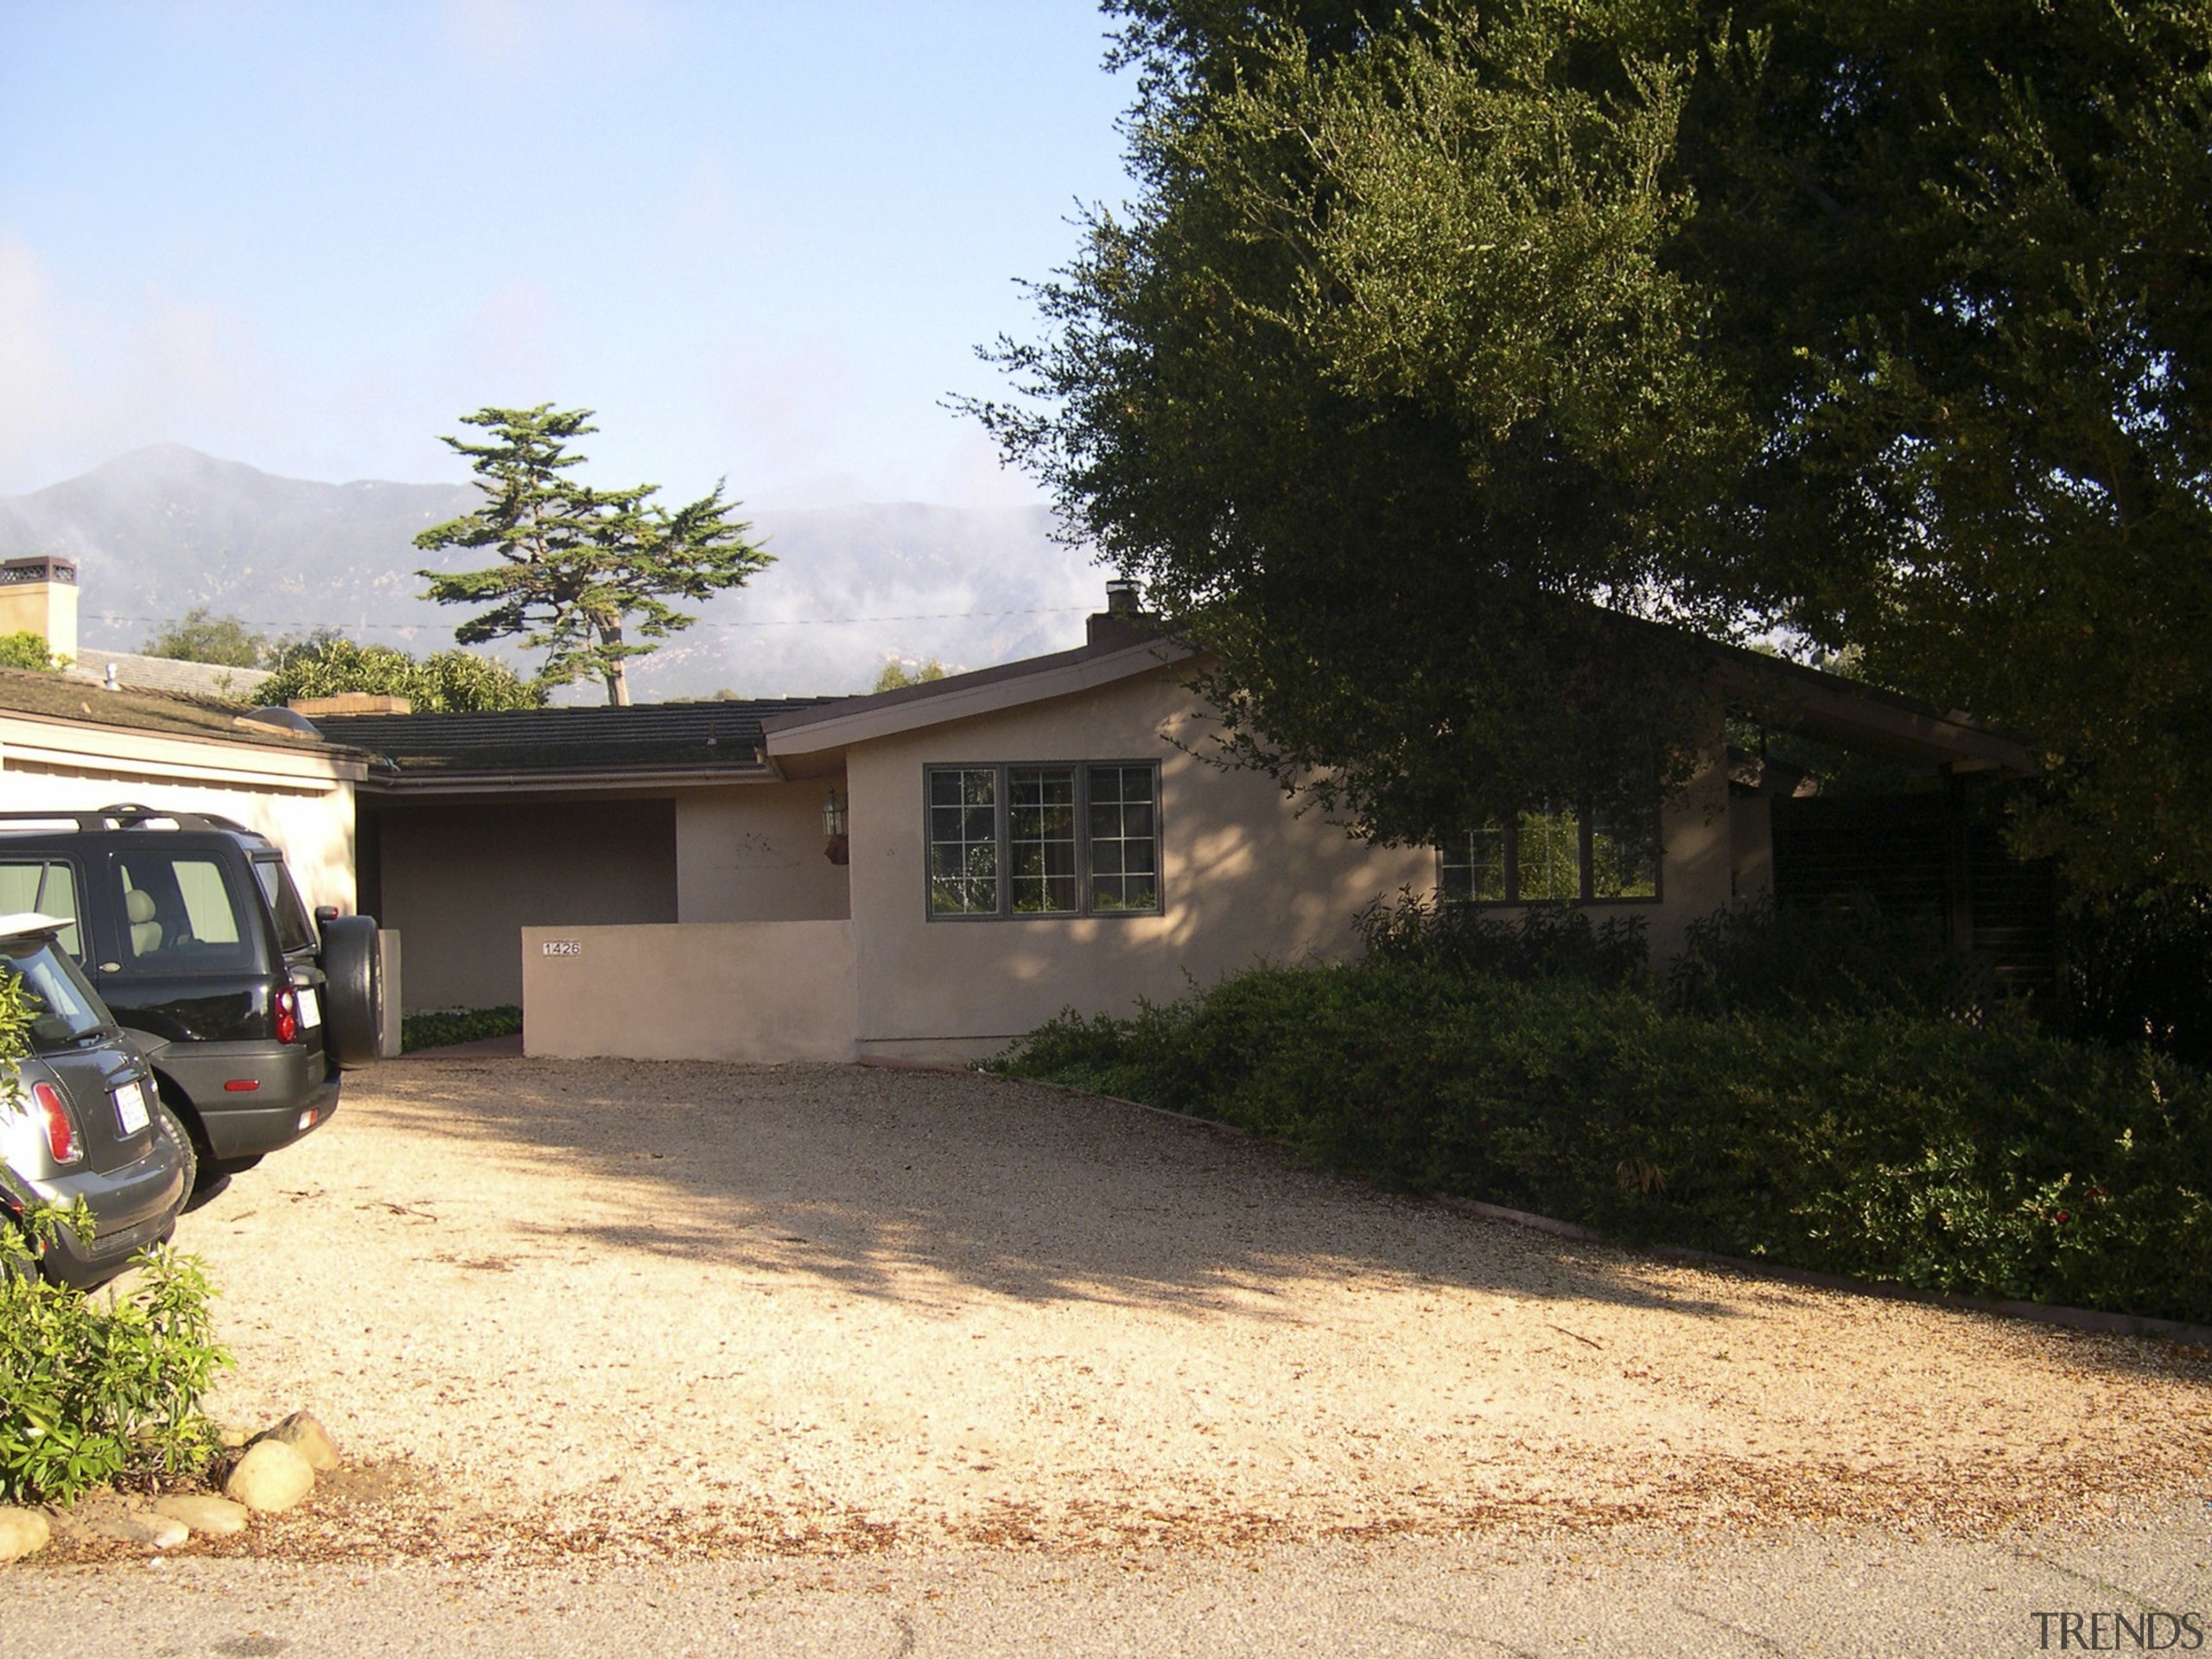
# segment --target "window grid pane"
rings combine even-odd
[[[1009,861],[1012,911],[1021,914],[1071,913],[1077,909],[1076,782],[1073,768],[1010,768],[1008,774]]]
[[[1569,810],[1521,814],[1516,837],[1516,899],[1522,903],[1580,900],[1582,897],[1579,818]]]
[[[930,773],[929,899],[931,913],[939,915],[995,915],[998,912],[997,779],[995,767],[938,769]]]
[[[1450,901],[1484,903],[1503,902],[1507,896],[1506,881],[1505,830],[1494,822],[1446,842],[1441,849],[1440,888],[1443,898]]]
[[[1088,768],[1090,868],[1090,908],[1095,912],[1155,911],[1160,906],[1155,776],[1148,766],[1094,766]]]
[[[1611,821],[1605,814],[1592,813],[1591,842],[1591,889],[1593,899],[1652,899],[1657,897],[1659,834],[1655,815],[1641,823],[1626,824]]]

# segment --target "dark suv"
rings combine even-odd
[[[203,1189],[307,1134],[337,1109],[340,1071],[377,1058],[382,1033],[384,993],[374,918],[306,911],[277,847],[258,833],[216,816],[120,805],[88,812],[0,812],[0,912],[38,912],[68,921],[58,942],[92,979],[101,998],[147,1056],[165,1103],[189,1131]]]

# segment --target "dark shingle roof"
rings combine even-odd
[[[330,740],[381,755],[397,766],[401,777],[451,773],[623,770],[728,772],[735,769],[766,770],[760,756],[764,718],[836,701],[830,697],[756,700],[720,700],[613,707],[562,708],[491,713],[320,715],[315,722]]]

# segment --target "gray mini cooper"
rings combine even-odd
[[[89,1241],[66,1226],[46,1248],[39,1263],[45,1278],[87,1289],[122,1274],[135,1253],[168,1238],[193,1185],[194,1158],[188,1134],[162,1102],[150,1067],[56,939],[67,920],[34,912],[0,916],[0,984],[19,986],[27,1005],[29,1054],[17,1058],[12,1079],[0,1061],[0,1214],[20,1222],[26,1205],[41,1200],[65,1206],[83,1199],[95,1224]]]

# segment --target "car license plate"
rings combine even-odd
[[[300,1024],[303,1028],[311,1030],[318,1027],[321,1022],[317,992],[312,987],[301,987],[297,992]]]
[[[124,1134],[134,1134],[146,1128],[150,1122],[150,1109],[145,1084],[135,1081],[113,1091],[113,1097],[120,1126]]]

